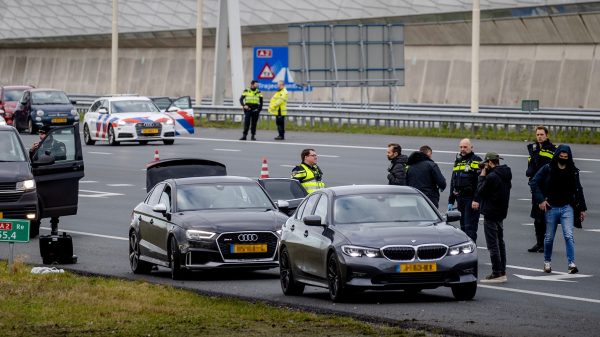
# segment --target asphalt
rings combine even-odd
[[[476,152],[481,155],[489,151],[499,152],[513,171],[513,184],[509,214],[504,223],[508,265],[508,283],[493,286],[480,284],[474,301],[456,302],[448,288],[440,288],[409,296],[400,291],[377,292],[369,291],[355,296],[349,303],[335,304],[329,301],[326,289],[308,287],[303,297],[286,297],[281,293],[277,269],[260,272],[197,272],[190,281],[170,281],[168,270],[162,268],[147,276],[136,276],[129,270],[127,232],[132,208],[145,197],[145,164],[153,159],[155,149],[159,151],[160,158],[196,157],[220,161],[227,165],[228,174],[256,177],[260,174],[261,158],[267,157],[271,177],[285,177],[299,160],[300,150],[309,147],[315,148],[327,185],[368,184],[385,184],[388,162],[385,156],[386,145],[390,142],[400,142],[406,155],[427,143],[434,149],[433,159],[438,162],[443,174],[449,179],[453,160],[457,152],[459,139],[313,133],[287,133],[284,142],[273,141],[274,132],[260,131],[257,141],[238,141],[240,130],[198,129],[196,135],[179,138],[172,147],[161,144],[109,146],[101,141],[94,146],[84,146],[86,174],[80,185],[79,213],[75,216],[61,218],[59,228],[70,232],[74,240],[74,249],[79,258],[78,264],[61,266],[76,271],[172,285],[214,295],[238,297],[323,312],[330,312],[389,322],[409,327],[441,329],[451,334],[505,336],[571,336],[596,335],[600,328],[600,290],[598,279],[600,272],[598,241],[600,237],[600,181],[595,177],[600,171],[600,152],[598,146],[572,145],[577,166],[582,170],[581,176],[589,212],[583,230],[576,230],[576,260],[581,273],[574,277],[563,274],[567,268],[563,236],[557,233],[553,258],[553,273],[549,276],[541,271],[543,254],[526,252],[534,241],[532,221],[529,217],[530,193],[524,173],[527,161],[526,142],[514,142],[473,140]],[[26,261],[35,264],[41,263],[37,238],[28,243],[16,245],[15,253]],[[478,244],[480,278],[491,272],[481,225]],[[0,249],[0,258],[8,258],[8,244]],[[25,144],[31,144],[37,137],[22,134]],[[448,191],[442,193],[440,205],[445,208]],[[48,233],[49,222],[44,219],[42,233]]]

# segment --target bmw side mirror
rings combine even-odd
[[[316,215],[310,215],[303,218],[303,222],[308,226],[323,226],[322,220],[320,216]]]
[[[446,215],[444,217],[445,222],[449,223],[452,222],[459,221],[461,218],[461,214],[459,211],[453,210],[452,211],[448,211]]]

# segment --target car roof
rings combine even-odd
[[[257,183],[256,180],[247,177],[235,176],[210,176],[208,177],[192,177],[172,179],[176,185],[182,185],[205,184],[233,183]]]
[[[5,85],[7,86],[2,86],[3,89],[30,89],[34,87],[27,85]]]
[[[28,90],[32,92],[50,91],[64,92],[64,91],[59,89],[45,88],[32,88]]]
[[[107,100],[112,102],[115,101],[129,101],[133,100],[144,101],[151,101],[151,99],[145,96],[129,96],[126,95],[122,96],[108,96],[102,97],[96,100]]]
[[[0,125],[0,131],[11,131],[15,132],[17,130],[12,126],[4,125]]]
[[[335,196],[354,195],[358,194],[379,193],[389,193],[412,194],[420,194],[417,190],[411,187],[406,186],[386,185],[349,185],[343,186],[329,187],[325,189],[332,192]]]

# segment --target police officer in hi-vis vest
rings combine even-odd
[[[251,132],[251,140],[256,140],[255,136],[256,134],[256,128],[259,117],[260,111],[262,110],[263,102],[263,96],[260,90],[258,90],[258,85],[257,81],[253,80],[251,82],[250,88],[244,90],[239,100],[244,110],[244,126],[243,135],[239,140],[246,140],[248,134],[249,128]]]
[[[278,132],[278,136],[273,139],[278,140],[285,140],[285,118],[287,111],[288,92],[285,86],[284,81],[278,81],[278,90],[271,98],[268,111],[272,115],[276,116],[276,123]]]
[[[323,188],[326,186],[322,181],[323,173],[317,164],[317,155],[314,149],[304,149],[301,154],[302,163],[293,168],[291,178],[297,179],[308,193],[310,193],[317,189]]]

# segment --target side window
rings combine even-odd
[[[173,105],[181,109],[190,109],[192,108],[190,96],[185,96],[177,99],[173,102]]]
[[[320,194],[314,194],[310,196],[306,202],[306,205],[303,211],[301,216],[298,218],[300,219],[311,214],[320,196]]]
[[[160,198],[158,203],[161,203],[165,205],[167,209],[167,212],[171,212],[171,190],[170,186],[167,185],[164,190],[161,194]]]
[[[110,111],[109,108],[109,104],[108,100],[102,100],[101,103],[100,107],[103,107],[107,109],[107,111],[111,112]]]
[[[92,112],[96,112],[97,109],[101,106],[102,102],[102,101],[98,100],[100,101],[97,101],[91,106],[89,111]]]
[[[157,184],[153,189],[153,190],[146,203],[151,207],[159,203],[160,198],[165,185],[163,184]]]
[[[302,215],[307,203],[307,200],[304,200],[299,206],[295,213],[294,219],[301,219],[302,217]]]
[[[20,102],[20,104],[26,104],[27,101],[29,96],[29,92],[26,91],[22,96]]]
[[[63,128],[59,129],[54,129],[49,132],[41,142],[38,148],[32,158],[34,161],[38,159],[40,155],[50,155],[54,156],[55,162],[70,161],[75,160],[76,152],[76,142],[75,138],[80,136],[75,134],[74,128]]]
[[[314,215],[319,215],[324,222],[327,218],[328,200],[328,199],[324,194],[319,200],[314,212]]]

